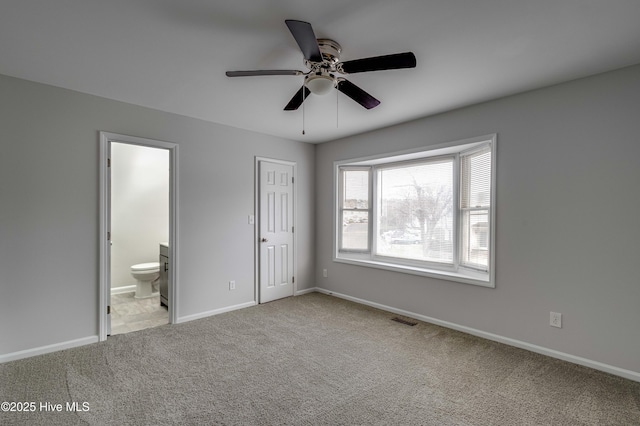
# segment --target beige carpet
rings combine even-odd
[[[65,406],[62,412],[54,412],[0,413],[0,425],[163,425],[608,425],[640,425],[640,383],[424,323],[410,327],[390,320],[395,315],[321,294],[309,294],[182,324],[165,326],[111,337],[105,342],[0,365],[0,401],[48,402]],[[88,403],[88,411],[66,412],[66,402]]]

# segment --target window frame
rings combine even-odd
[[[338,161],[334,161],[334,207],[333,212],[334,228],[333,261],[443,279],[457,282],[495,288],[495,238],[496,226],[495,221],[497,134],[491,134],[472,138],[372,156]],[[453,204],[452,221],[453,233],[451,241],[454,245],[451,263],[433,262],[381,255],[377,254],[377,239],[380,203],[378,185],[378,174],[381,170],[439,159],[453,157]],[[488,253],[487,268],[462,262],[462,223],[464,211],[461,207],[461,157],[486,148],[488,145],[491,152],[490,197],[489,207],[481,210],[488,210]],[[368,237],[368,251],[340,249],[342,242],[342,228],[338,226],[343,216],[342,201],[343,182],[341,170],[361,170],[369,168]]]

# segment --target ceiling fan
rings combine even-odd
[[[343,93],[364,107],[370,109],[379,105],[380,101],[343,77],[334,74],[350,74],[373,71],[408,68],[416,68],[416,59],[413,53],[409,52],[366,58],[342,62],[340,60],[341,47],[336,41],[329,39],[317,39],[310,23],[297,20],[286,20],[285,22],[302,52],[304,57],[304,65],[310,70],[306,72],[298,70],[267,70],[227,71],[226,76],[232,77],[292,75],[294,76],[305,75],[303,85],[283,109],[288,111],[297,110],[311,93],[319,95],[326,94],[334,88]]]

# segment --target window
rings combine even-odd
[[[460,157],[461,168],[461,181],[460,204],[462,237],[461,246],[461,264],[474,268],[484,270],[488,268],[490,195],[491,191],[491,148],[486,146],[479,150]]]
[[[380,166],[377,171],[378,192],[377,239],[377,255],[402,259],[451,264],[453,260],[452,232],[453,214],[453,157],[438,159],[427,159],[416,162]]]
[[[369,251],[370,244],[369,235],[369,226],[371,214],[370,207],[370,168],[343,168],[341,172],[342,176],[342,180],[340,202],[340,221],[342,228],[340,244],[341,251],[358,251],[365,252]]]
[[[382,157],[336,162],[337,183],[336,240],[334,260],[344,262],[442,278],[493,287],[492,246],[494,231],[493,208],[495,173],[495,135],[436,146],[426,150],[392,154]]]

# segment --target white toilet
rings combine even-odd
[[[154,284],[156,287],[159,277],[159,262],[150,262],[148,263],[142,263],[131,266],[130,270],[131,274],[137,281],[135,294],[135,298],[146,298],[154,296],[157,291],[156,289],[154,293]]]

